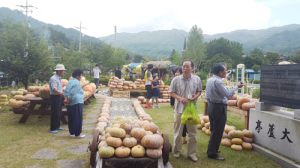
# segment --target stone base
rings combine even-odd
[[[263,147],[253,143],[252,142],[253,150],[260,154],[265,156],[269,159],[275,162],[283,167],[294,168],[300,168],[300,165],[297,164],[293,161],[280,155],[269,150]]]
[[[266,104],[263,102],[255,102],[255,108],[256,110],[267,111],[276,110],[280,110],[281,107],[272,105]]]
[[[295,119],[299,119],[300,121],[300,109],[295,109],[294,112],[294,117]]]

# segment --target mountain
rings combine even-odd
[[[249,54],[254,48],[258,48],[265,52],[270,51],[274,52],[278,52],[284,55],[294,55],[296,50],[300,49],[300,25],[294,24],[278,27],[272,27],[267,29],[255,30],[238,30],[227,33],[223,33],[212,35],[203,34],[204,38],[204,42],[208,42],[211,40],[218,38],[223,37],[231,41],[237,41],[243,44],[245,54]],[[177,52],[181,53],[183,46],[184,38],[186,34],[187,38],[189,33],[183,30],[171,29],[173,30],[160,30],[151,32],[127,33],[117,33],[117,46],[122,47],[134,52],[135,54],[146,55],[156,57],[159,55],[164,56],[169,56],[174,48]],[[99,39],[107,43],[110,43],[114,45],[115,35],[110,35],[103,37],[99,37]]]
[[[40,29],[37,31],[44,31],[44,35],[45,33],[46,37],[49,33],[47,28],[51,28],[57,31],[60,31],[66,34],[67,37],[72,40],[76,40],[79,41],[79,31],[75,29],[69,28],[65,28],[59,25],[48,24],[35,19],[31,17],[28,17],[28,21],[29,21],[32,28]],[[0,9],[0,22],[2,22],[6,19],[13,19],[11,20],[15,23],[20,23],[25,22],[27,16],[22,13],[20,13],[16,10],[12,10],[8,8],[4,7],[1,8]],[[81,38],[83,42],[84,41],[101,42],[98,38],[85,35],[85,36]]]

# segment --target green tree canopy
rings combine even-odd
[[[296,50],[296,54],[293,58],[292,56],[292,61],[296,63],[300,63],[300,50],[298,50],[297,52]]]
[[[260,69],[260,65],[254,65],[252,68],[252,69],[256,74]]]
[[[139,55],[135,55],[133,58],[133,62],[137,63],[141,63],[142,61],[143,60],[144,60],[143,56]]]
[[[182,56],[176,52],[172,55],[171,54],[170,60],[172,63],[172,64],[180,66],[182,63]]]
[[[266,59],[268,64],[276,64],[280,61],[278,60],[280,57],[279,53],[273,52],[267,52],[266,55]]]

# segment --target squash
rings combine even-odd
[[[242,109],[245,110],[250,110],[250,108],[255,108],[255,104],[254,104],[250,102],[248,103],[243,103],[242,105]]]
[[[237,100],[237,95],[233,95],[230,99],[227,100]]]
[[[145,85],[140,85],[139,88],[141,90],[145,90]]]
[[[253,137],[253,132],[252,132],[248,130],[245,129],[243,130],[244,136],[252,138],[250,137]]]
[[[145,131],[150,131],[154,133],[156,133],[158,129],[158,128],[155,124],[151,123],[145,123],[147,124],[143,124],[143,127]]]
[[[16,101],[10,101],[10,105],[13,109],[17,109],[22,107],[24,103],[23,101],[18,101],[14,100]]]
[[[95,83],[92,83],[88,84],[92,87],[93,93],[96,89],[96,87]]]
[[[210,129],[206,129],[205,132],[207,135],[211,135],[211,133]]]
[[[242,150],[242,146],[240,145],[234,145],[234,143],[231,147],[231,149],[239,151]]]
[[[18,91],[20,90],[16,91],[14,95],[23,95],[23,91]]]
[[[237,138],[233,138],[231,141],[232,145],[233,144],[241,145],[243,141],[241,140],[243,139]]]
[[[149,148],[158,148],[163,145],[163,141],[164,141],[162,137],[163,136],[161,136],[158,134],[155,134],[151,135],[147,135],[143,137],[141,142],[144,147]]]
[[[36,90],[35,91],[36,86],[29,86],[28,89],[30,92],[35,92]]]
[[[210,127],[210,122],[206,122],[208,123],[205,123],[205,126],[208,130]]]
[[[235,138],[243,138],[244,136],[243,132],[238,130],[231,130],[228,134],[229,138],[232,138],[230,139]]]
[[[22,91],[23,93],[23,95],[25,95],[29,92],[27,90],[23,89],[18,89],[18,91]]]
[[[222,137],[223,139],[228,138],[226,139],[230,139],[227,133],[224,131]]]
[[[83,87],[83,90],[86,91],[90,92],[92,95],[93,92],[92,87],[89,85],[87,85]]]
[[[124,146],[128,147],[132,147],[136,145],[137,145],[137,140],[133,137],[129,137],[131,138],[124,138],[123,143]]]
[[[243,97],[239,99],[237,103],[237,106],[240,108],[242,108],[242,104],[249,102],[250,102],[250,99],[245,97]]]
[[[154,134],[150,131],[146,131],[146,135],[152,135]]]
[[[242,144],[242,148],[248,150],[252,150],[252,145],[250,143],[244,142]]]
[[[145,154],[145,148],[144,147],[140,145],[138,145],[134,146],[131,150],[131,155],[134,157],[143,157]]]
[[[42,86],[39,90],[39,94],[41,98],[45,99],[49,99],[50,98],[50,94],[49,89],[50,91],[49,85],[46,85]]]
[[[34,98],[36,96],[32,94],[25,94],[27,95],[23,96],[23,101],[25,101],[30,98]]]
[[[205,132],[207,128],[205,126],[204,128],[203,126],[202,131]]]
[[[99,131],[99,135],[103,134],[101,133],[104,132],[104,127],[97,127],[94,129]]]
[[[231,106],[237,106],[237,100],[228,100],[228,105]]]
[[[198,126],[197,124],[197,129],[202,129],[203,127],[203,125],[199,124]]]
[[[205,122],[202,117],[202,121],[201,119],[200,124],[203,126],[205,126]]]
[[[19,100],[23,100],[24,96],[22,95],[16,95],[15,94],[14,99]]]
[[[152,122],[152,118],[150,117],[143,117],[143,120],[149,120],[147,121]]]
[[[100,156],[100,157],[104,158],[108,158],[113,156],[114,155],[114,151],[115,151],[113,147],[109,146],[101,146],[103,147],[99,148],[98,152]]]
[[[122,146],[115,149],[115,155],[118,157],[122,157],[120,158],[126,157],[130,155],[130,148]]]
[[[226,138],[221,140],[221,145],[225,146],[229,146],[229,148],[232,144],[231,145],[231,140]]]
[[[126,133],[124,129],[120,128],[110,128],[109,130],[109,134],[114,137],[122,138],[125,137]]]
[[[224,131],[227,133],[228,133],[232,130],[236,130],[236,127],[233,126],[225,125]]]
[[[208,116],[204,116],[203,119],[205,123],[209,122],[209,117]]]
[[[101,141],[98,145],[98,150],[103,146],[108,146],[106,142],[107,141]]]
[[[142,140],[143,137],[147,135],[146,131],[142,128],[134,128],[130,131],[132,132],[130,133],[132,137],[133,137],[139,140]]]
[[[105,139],[110,138],[108,137],[113,137],[108,133],[105,134]]]
[[[162,155],[162,150],[160,149],[154,149],[148,148],[146,151],[146,155],[151,158],[160,158]]]
[[[106,140],[107,145],[115,147],[119,147],[122,146],[122,140],[119,138],[112,137],[108,137]]]
[[[101,136],[99,139],[99,142],[105,141],[106,140],[105,136]]]
[[[68,80],[64,79],[61,79],[61,82],[63,87],[67,85],[66,84],[68,83]]]
[[[109,120],[108,122],[107,118],[102,116],[103,117],[99,117],[98,120],[98,122],[106,122],[108,125]]]
[[[248,137],[244,137],[242,138],[243,142],[252,143],[253,141],[253,139]]]
[[[120,128],[124,129],[126,132],[130,132],[133,128],[134,126],[134,122],[133,121],[129,119],[126,119],[122,121],[120,125]]]

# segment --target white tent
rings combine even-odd
[[[278,65],[291,64],[290,62],[286,61],[281,61],[283,62],[279,62]]]

